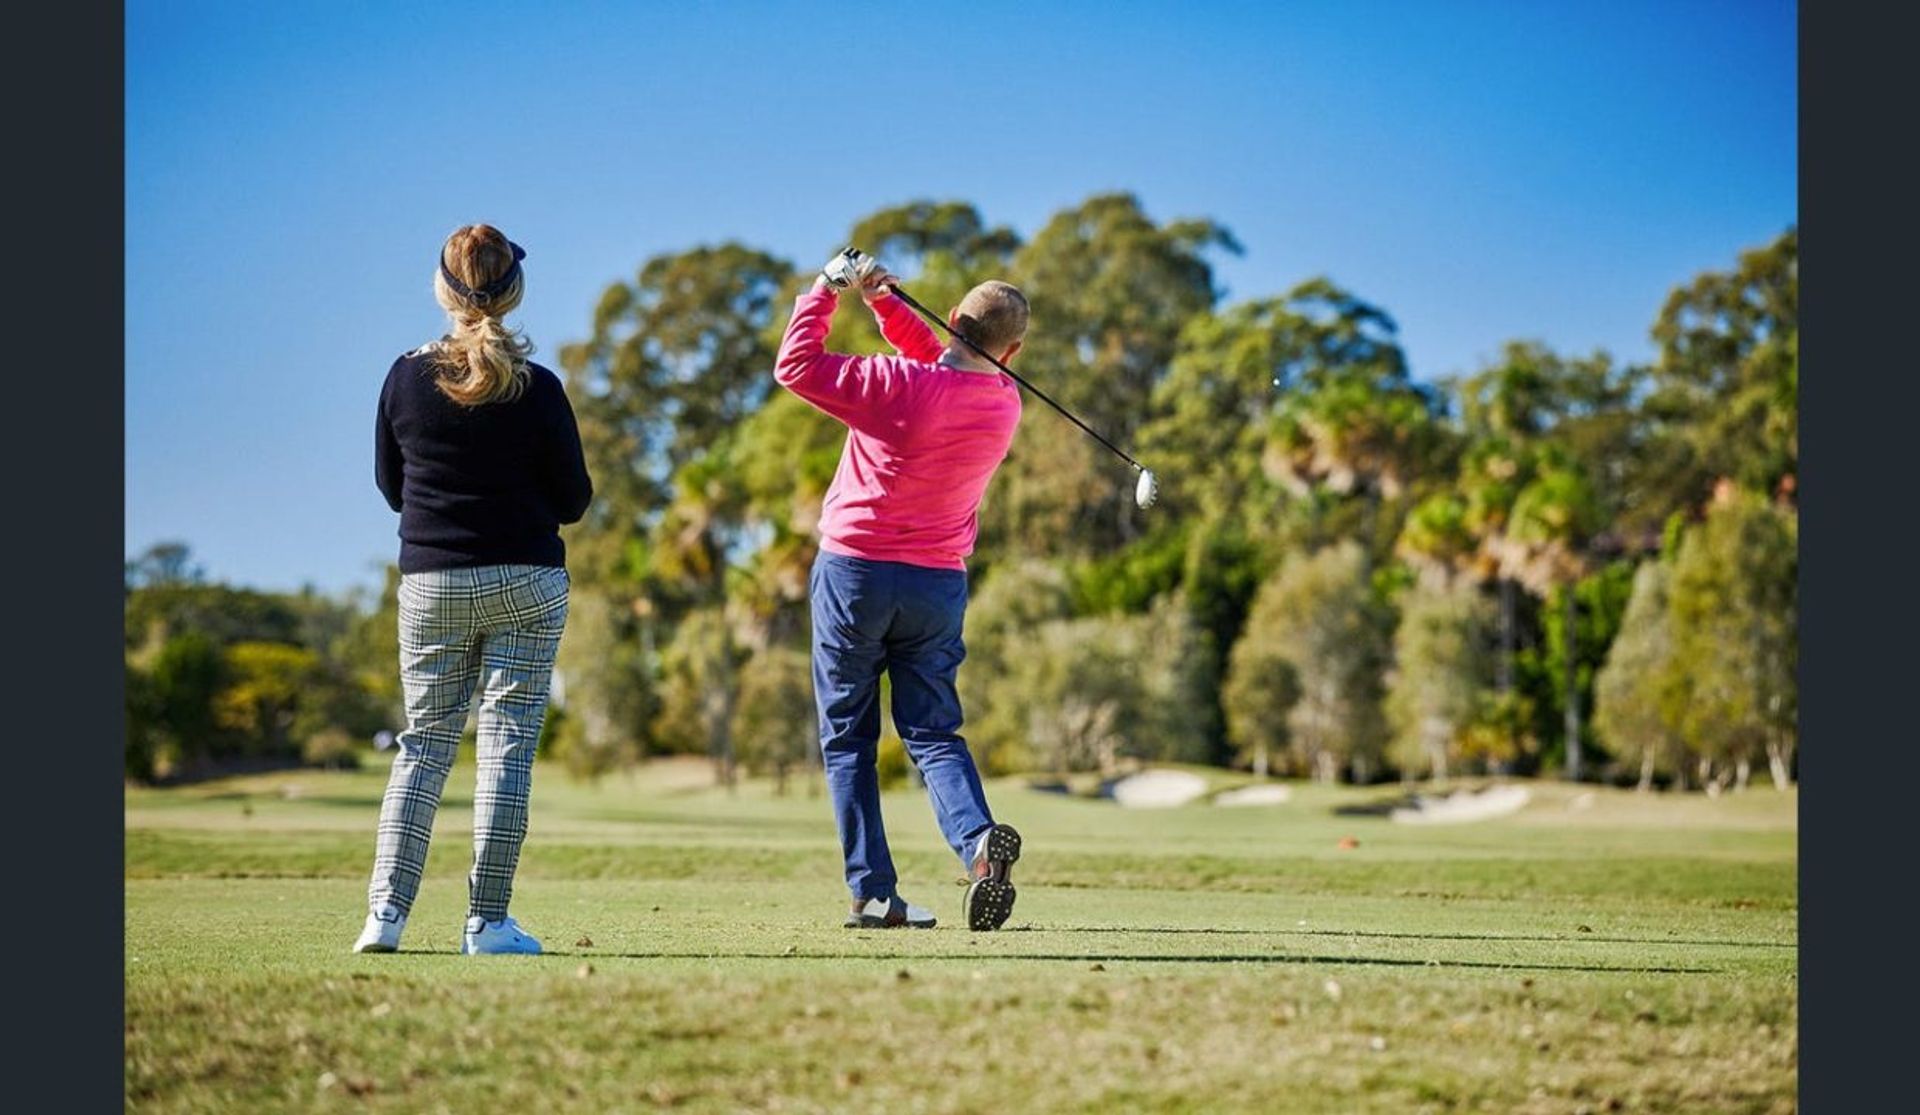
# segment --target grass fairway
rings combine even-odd
[[[1398,791],[1299,787],[1285,806],[1143,812],[996,784],[995,811],[1026,835],[1019,904],[1006,932],[974,935],[958,927],[960,888],[917,791],[889,795],[890,833],[907,895],[948,919],[934,931],[844,931],[837,851],[826,800],[749,785],[730,797],[676,764],[582,788],[543,767],[513,911],[550,949],[544,958],[463,958],[454,953],[465,904],[472,769],[456,770],[403,954],[354,957],[384,766],[364,773],[260,776],[126,796],[126,1098],[130,1111],[327,1111],[1422,1112],[1793,1111],[1797,1073],[1796,796],[1762,788],[1713,800],[1542,785],[1519,815],[1463,826],[1411,827],[1335,810],[1395,797]]]

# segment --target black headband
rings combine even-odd
[[[477,289],[468,287],[452,274],[445,264],[443,251],[439,266],[442,279],[455,294],[472,306],[483,309],[509,289],[520,272],[519,262],[525,258],[526,252],[520,246],[508,241],[514,261],[507,271],[492,282]]]

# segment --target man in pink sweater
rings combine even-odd
[[[992,820],[973,758],[960,734],[962,713],[955,682],[965,651],[961,633],[968,591],[965,559],[975,547],[979,502],[1012,439],[1022,411],[1016,383],[961,344],[943,346],[929,325],[890,292],[894,277],[856,253],[833,273],[861,291],[898,356],[848,356],[823,350],[839,292],[826,273],[798,298],[777,359],[776,381],[850,429],[835,476],[823,502],[820,552],[811,574],[813,673],[825,772],[840,833],[852,903],[848,927],[931,927],[935,915],[901,899],[882,821],[876,761],[881,674],[891,676],[894,725],[925,783],[943,835],[968,870],[970,881],[963,907],[970,929],[997,930],[1009,917],[1016,893],[1008,874],[1021,849],[1017,832]],[[1019,351],[1029,318],[1025,296],[1006,282],[987,282],[970,291],[948,318],[953,328],[1005,362]]]

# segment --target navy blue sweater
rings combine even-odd
[[[391,507],[401,515],[399,569],[404,573],[495,564],[528,564],[564,568],[565,550],[557,528],[581,519],[593,495],[575,418],[559,379],[546,368],[530,363],[527,389],[513,401],[468,407],[453,402],[435,384],[436,368],[428,347],[401,356],[391,367],[381,393],[376,428],[375,479]]]

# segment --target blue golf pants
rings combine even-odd
[[[825,775],[842,843],[849,889],[856,900],[894,898],[897,880],[882,821],[876,759],[880,728],[880,682],[883,671],[891,678],[893,722],[912,761],[920,771],[944,838],[964,861],[970,841],[993,824],[977,770],[961,734],[962,712],[956,688],[957,670],[966,653],[961,636],[968,589],[966,572],[847,557],[821,552],[811,570],[812,666]]]

